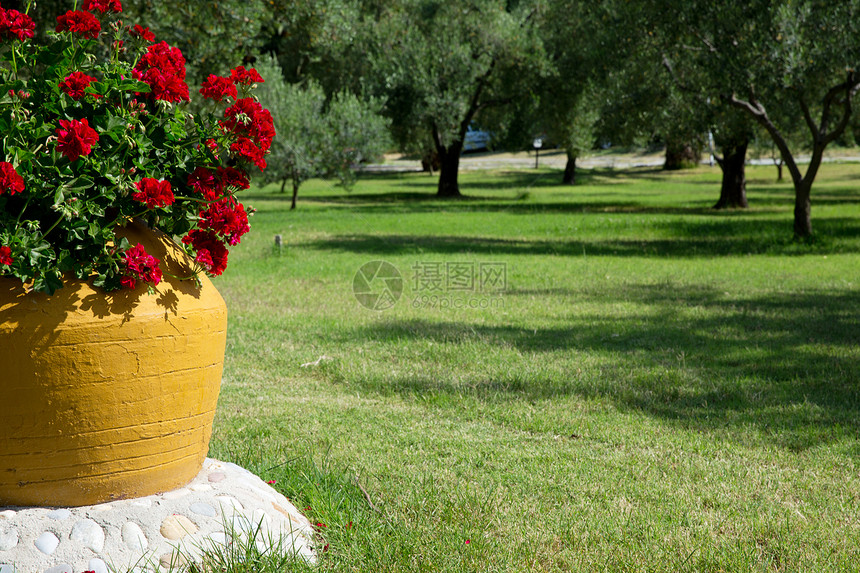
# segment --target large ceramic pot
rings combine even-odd
[[[0,279],[0,505],[81,506],[117,499],[144,496],[182,486],[197,475],[206,456],[221,379],[226,331],[226,304],[206,277],[201,284],[168,276],[188,276],[190,259],[168,237],[132,223],[119,231],[133,244],[142,242],[147,252],[161,260],[165,276],[152,294],[143,284],[133,291],[102,292],[85,281],[70,281],[52,296],[26,292],[16,280]]]

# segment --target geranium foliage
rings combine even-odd
[[[179,49],[157,40],[145,25],[120,22],[121,3],[117,0],[86,0],[79,9],[59,14],[46,44],[33,41],[34,22],[25,13],[0,9],[0,275],[19,278],[30,289],[51,294],[68,278],[90,279],[102,289],[134,288],[141,282],[155,285],[162,277],[158,259],[115,235],[115,230],[134,218],[175,238],[197,262],[193,273],[221,274],[226,266],[229,246],[237,244],[249,229],[248,212],[234,195],[248,186],[250,169],[263,169],[275,134],[271,115],[251,95],[251,90],[265,80],[254,70],[241,67],[210,75],[200,88],[190,89],[186,82],[185,59]],[[198,96],[208,101],[200,114],[191,115],[187,102]]]

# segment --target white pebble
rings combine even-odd
[[[52,511],[47,514],[48,518],[59,521],[67,519],[71,515],[71,511],[62,507],[61,509],[57,509]]]
[[[0,551],[5,551],[9,550],[13,548],[18,545],[19,539],[19,535],[17,529],[12,529],[5,532],[0,531]]]
[[[141,528],[135,523],[131,522],[127,522],[122,526],[121,533],[122,539],[126,546],[135,551],[145,551],[148,546],[147,540]]]
[[[39,551],[47,555],[52,555],[59,545],[60,541],[55,534],[45,531],[35,541],[35,545]]]
[[[86,547],[90,548],[96,553],[100,553],[104,547],[105,537],[105,532],[99,524],[89,519],[85,519],[78,522],[74,525],[70,534],[70,540],[75,541]]]
[[[216,517],[217,513],[216,509],[210,505],[206,503],[200,502],[196,502],[189,507],[190,511],[208,517]]]
[[[231,496],[225,495],[218,495],[220,496],[215,496],[215,500],[219,502],[223,507],[233,508],[235,510],[240,510],[240,511],[244,509],[243,505],[235,498]]]

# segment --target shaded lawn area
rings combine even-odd
[[[860,282],[859,166],[825,164],[813,191],[813,245],[791,241],[792,189],[773,182],[774,168],[750,168],[749,211],[712,212],[719,191],[717,168],[667,174],[652,170],[585,170],[573,189],[555,185],[561,173],[545,169],[462,174],[464,201],[436,201],[435,180],[423,174],[363,176],[351,193],[320,180],[303,185],[295,213],[275,187],[251,190],[244,199],[259,210],[218,285],[230,308],[227,363],[211,455],[244,464],[278,486],[318,523],[324,571],[855,571],[860,560],[860,479],[857,466],[860,399]],[[395,306],[382,311],[363,308],[353,295],[353,278],[364,262],[389,261],[402,275],[402,292]],[[463,268],[504,267],[504,288],[469,287],[443,276],[442,288],[428,291],[428,269],[451,273]],[[273,249],[273,235],[284,235],[284,249]]]

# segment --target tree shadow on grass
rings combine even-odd
[[[754,254],[791,255],[824,254],[836,252],[860,252],[860,246],[856,242],[840,243],[836,247],[825,241],[809,245],[796,243],[790,239],[790,221],[752,219],[718,218],[705,223],[696,221],[671,221],[654,225],[671,236],[667,238],[586,240],[568,239],[547,240],[506,239],[495,237],[455,235],[351,234],[338,235],[302,242],[303,247],[318,250],[380,256],[394,256],[414,253],[467,254],[499,256],[508,255],[540,255],[690,258]],[[828,219],[817,226],[823,235],[833,239],[848,239],[860,236],[860,219]]]
[[[350,340],[369,338],[398,345],[414,340],[430,341],[456,354],[458,344],[476,344],[514,349],[522,355],[494,376],[470,373],[469,367],[453,376],[425,375],[350,379],[350,383],[380,393],[474,395],[483,400],[541,400],[570,395],[611,400],[619,408],[642,412],[688,429],[742,435],[748,430],[765,441],[798,451],[860,435],[860,291],[795,293],[733,299],[710,287],[684,287],[665,285],[628,285],[611,293],[550,291],[546,296],[568,297],[572,300],[606,302],[608,297],[638,304],[642,310],[622,317],[573,313],[556,321],[558,326],[540,327],[419,319],[382,321],[343,333]],[[586,357],[599,360],[601,366],[549,375],[536,374],[528,368],[535,363],[586,364]],[[516,305],[518,296],[532,296],[536,291],[507,292],[508,305]]]

